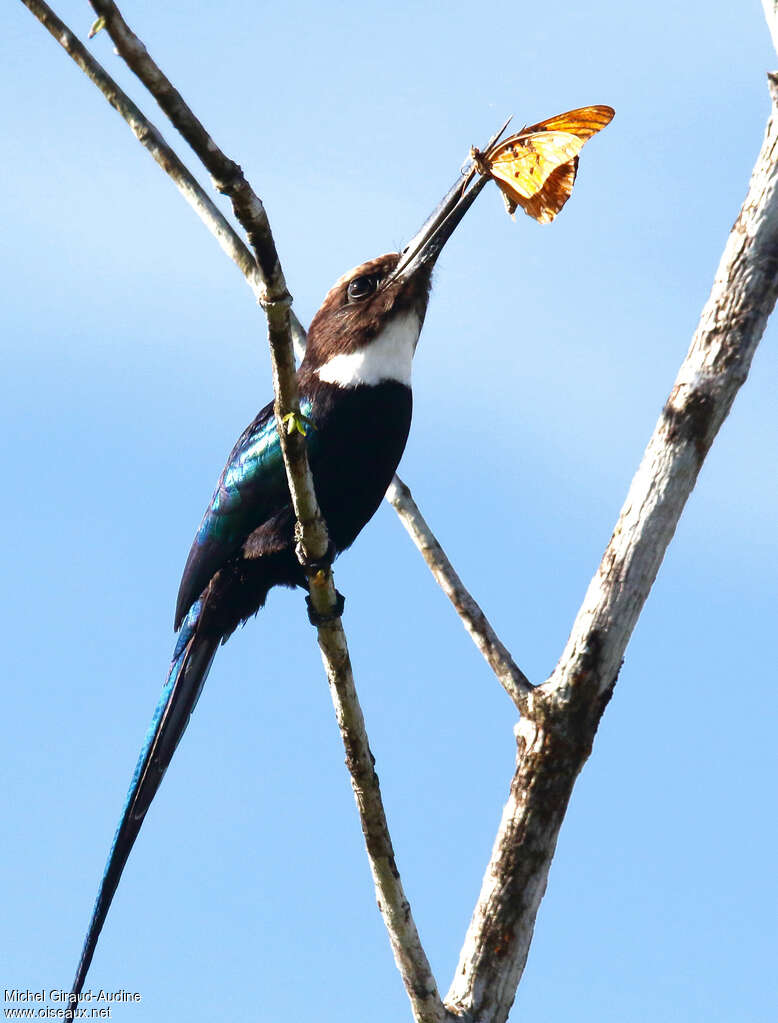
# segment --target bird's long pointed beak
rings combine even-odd
[[[432,267],[444,246],[488,180],[486,176],[475,175],[473,161],[468,161],[455,182],[421,228],[402,250],[399,262],[391,276],[392,280],[407,279],[423,267]],[[508,121],[487,144],[486,151],[505,130]]]
[[[392,279],[408,279],[423,267],[430,267],[434,264],[443,248],[487,181],[484,177],[468,183],[461,175],[418,232],[407,244],[401,252],[400,260],[392,275]]]

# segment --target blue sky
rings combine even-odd
[[[487,188],[442,256],[415,367],[415,421],[401,471],[460,572],[526,673],[538,682],[551,672],[691,336],[758,150],[769,108],[765,71],[778,66],[758,3],[657,3],[650,11],[605,0],[547,13],[530,4],[297,4],[294,11],[228,1],[201,12],[179,1],[126,3],[124,13],[223,147],[240,162],[266,204],[299,316],[307,323],[335,277],[358,262],[402,245],[449,186],[471,143],[482,143],[510,112],[520,125],[587,102],[614,105],[615,121],[585,149],[573,198],[552,227],[507,218],[495,188]],[[263,322],[240,276],[103,99],[19,3],[0,13],[4,45],[2,393],[4,699],[1,986],[38,989],[68,987],[125,789],[171,653],[174,596],[191,539],[232,441],[271,394]],[[772,1021],[775,1003],[775,638],[778,570],[774,327],[770,326],[749,378],[708,459],[629,648],[616,692],[571,802],[512,1019],[604,1021]],[[300,594],[283,592],[220,652],[204,694],[131,858],[91,969],[91,987],[140,991],[142,1006],[116,1007],[114,1020],[293,1019],[394,1021],[410,1017],[377,910],[323,672]],[[513,769],[513,711],[387,506],[336,566],[350,647],[404,881],[441,988],[448,989]],[[164,126],[102,36],[91,49]],[[58,3],[56,10],[83,38],[93,17],[87,3]]]

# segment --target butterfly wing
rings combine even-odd
[[[542,187],[534,196],[527,198],[515,194],[515,202],[504,193],[509,212],[513,213],[517,206],[521,206],[526,214],[542,224],[550,223],[560,211],[572,193],[578,165],[578,156],[571,161],[563,164],[553,170]]]
[[[519,133],[497,143],[483,154],[478,154],[481,160],[480,169],[495,178],[511,215],[519,205],[532,217],[542,224],[551,222],[570,196],[577,172],[579,154],[585,142],[609,123],[615,114],[610,106],[600,105],[579,108],[566,112],[525,128]]]
[[[489,171],[503,189],[503,183],[524,199],[529,199],[540,191],[549,177],[556,168],[575,159],[582,149],[585,140],[563,131],[523,132],[506,140],[488,157]]]
[[[575,109],[555,116],[536,124],[523,129],[522,134],[550,131],[560,131],[569,133],[577,136],[584,142],[610,123],[616,113],[612,107],[604,105],[594,105]]]

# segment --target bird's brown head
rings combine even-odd
[[[305,357],[300,369],[301,378],[317,376],[320,381],[342,387],[379,384],[385,381],[395,381],[410,385],[412,359],[427,309],[433,267],[442,248],[472,203],[481,185],[466,190],[460,178],[402,252],[385,254],[360,265],[341,277],[330,290],[310,326]]]
[[[333,375],[332,366],[351,366],[362,352],[368,357],[378,338],[390,333],[405,351],[397,353],[399,358],[411,359],[426,313],[431,283],[432,264],[424,265],[408,276],[395,274],[400,258],[400,253],[388,253],[362,264],[340,277],[330,290],[310,326],[305,358],[301,371],[321,369],[324,373],[323,379]],[[330,367],[329,375],[324,367]]]

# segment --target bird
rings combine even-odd
[[[381,255],[354,268],[336,281],[310,324],[305,352],[297,373],[300,402],[299,424],[304,433],[317,498],[328,529],[332,558],[348,548],[377,510],[401,459],[410,429],[412,409],[411,366],[428,305],[433,267],[441,250],[488,179],[482,176],[469,187],[460,176],[403,251]],[[166,681],[144,740],[109,853],[70,994],[70,1019],[83,987],[101,931],[135,840],[195,707],[220,644],[262,607],[273,586],[308,587],[308,577],[295,552],[295,524],[272,402],[261,410],[233,447],[190,549],[178,592],[174,624],[178,634]]]

